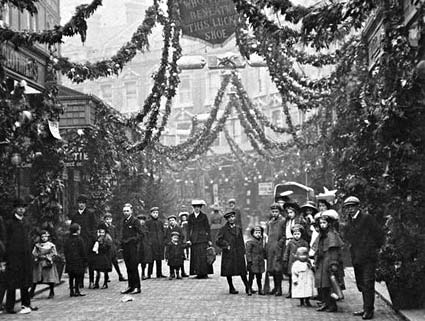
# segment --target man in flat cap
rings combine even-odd
[[[236,219],[235,224],[241,227],[242,231],[244,231],[243,221],[241,209],[236,206],[236,199],[232,198],[228,200],[228,208],[229,210],[233,210],[235,213]]]
[[[82,194],[77,197],[77,203],[78,209],[74,212],[69,215],[72,224],[76,223],[80,225],[81,229],[80,234],[83,240],[86,249],[86,253],[91,253],[91,248],[94,243],[96,239],[96,232],[98,223],[95,215],[95,211],[87,207],[87,203],[88,199],[86,195]],[[89,264],[89,288],[92,288],[94,284],[94,271]],[[82,288],[84,284],[80,284],[80,288]]]
[[[156,277],[159,278],[166,278],[162,273],[162,261],[164,258],[165,235],[165,231],[163,222],[159,218],[159,207],[152,207],[150,210],[150,218],[146,222],[146,227],[147,227],[152,248],[152,258],[156,265]],[[153,272],[153,267],[154,263],[150,263],[148,266],[148,278],[150,278]]]
[[[348,214],[348,223],[342,226],[345,238],[350,244],[350,251],[355,274],[356,282],[357,286],[363,297],[363,309],[353,314],[361,317],[366,320],[372,319],[374,314],[375,284],[375,272],[379,248],[382,246],[384,239],[383,231],[378,225],[374,217],[360,210],[360,200],[354,196],[346,198],[343,205]]]
[[[188,218],[188,238],[187,244],[191,247],[190,254],[190,275],[195,275],[200,279],[208,277],[208,274],[213,274],[213,266],[207,263],[207,247],[212,245],[210,227],[209,221],[207,215],[200,210],[206,203],[202,200],[193,200],[192,203],[193,211]]]

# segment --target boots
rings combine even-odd
[[[55,293],[54,292],[54,284],[50,284],[49,287],[50,287],[50,291],[48,297],[48,299],[50,299],[54,298]]]
[[[97,272],[95,282],[92,288],[93,289],[99,289],[100,273],[101,272]]]
[[[108,288],[109,276],[107,272],[105,272],[104,277],[104,284],[102,285],[102,289],[106,289]]]
[[[259,295],[265,295],[264,291],[263,291],[261,279],[257,278],[257,282],[258,292]]]
[[[281,276],[277,275],[278,276],[274,276],[275,290],[276,288],[275,296],[282,296],[282,280]]]
[[[228,275],[227,280],[229,287],[229,294],[238,294],[239,292],[235,289],[233,285],[232,278],[233,277],[229,276]]]
[[[70,288],[70,297],[75,297],[76,296],[75,293],[74,288]]]
[[[176,279],[182,279],[182,275],[181,277],[178,269],[176,272]]]

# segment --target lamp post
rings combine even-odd
[[[16,194],[18,199],[20,198],[20,171],[21,167],[20,167],[22,160],[21,154],[19,153],[13,153],[11,157],[11,162],[17,169],[16,178],[17,190]]]

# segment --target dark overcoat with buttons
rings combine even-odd
[[[225,276],[246,275],[247,271],[246,269],[244,240],[243,239],[242,230],[239,226],[235,225],[232,228],[227,222],[218,232],[216,244],[222,249],[221,276]]]

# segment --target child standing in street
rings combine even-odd
[[[170,269],[170,273],[169,280],[175,279],[180,279],[182,278],[179,273],[181,268],[183,265],[185,256],[184,255],[184,246],[180,238],[181,236],[179,232],[173,231],[171,234],[171,241],[167,243],[166,250],[166,254],[165,256],[168,263]]]
[[[112,214],[108,212],[104,215],[104,219],[105,225],[107,229],[107,234],[112,238],[111,257],[111,261],[113,266],[118,274],[120,283],[121,282],[126,281],[128,280],[122,275],[118,262],[117,255],[117,251],[120,247],[117,233],[116,226],[112,223],[113,219]]]
[[[247,269],[249,273],[249,280],[248,280],[251,291],[248,295],[255,292],[252,289],[253,280],[255,276],[257,282],[258,292],[259,295],[264,295],[264,292],[262,288],[262,275],[265,271],[265,249],[263,241],[264,230],[261,226],[257,226],[251,229],[251,234],[253,238],[246,243],[246,249]]]
[[[153,268],[154,262],[156,265],[156,278],[166,278],[162,273],[162,261],[164,258],[164,250],[165,230],[163,222],[159,218],[159,207],[152,207],[150,210],[150,219],[145,222],[146,226],[149,232],[151,243],[151,248],[152,252],[153,262],[148,265],[148,277],[150,278],[153,272]]]
[[[145,224],[146,222],[146,216],[140,213],[137,217],[140,223],[141,229],[141,233],[138,246],[138,252],[139,262],[141,266],[142,271],[141,272],[141,280],[145,280],[150,278],[150,276],[146,276],[145,271],[146,265],[154,263],[153,262],[151,244],[149,232]]]
[[[299,247],[295,253],[296,259],[292,266],[291,270],[292,286],[292,298],[300,298],[300,306],[304,306],[311,307],[310,298],[315,296],[317,294],[314,285],[314,273],[312,270],[312,266],[309,260],[307,247]]]
[[[92,289],[99,289],[100,273],[103,272],[104,274],[104,283],[102,289],[108,288],[108,283],[109,277],[108,273],[112,271],[111,253],[112,243],[112,238],[106,232],[107,228],[103,223],[98,226],[97,231],[97,238],[93,246],[92,251],[91,261],[93,269],[96,273],[95,283]]]
[[[64,245],[64,251],[66,263],[66,268],[65,273],[68,273],[69,278],[70,297],[81,296],[85,296],[85,294],[80,292],[79,285],[82,284],[87,263],[87,258],[86,254],[84,241],[80,235],[81,228],[79,224],[73,223],[70,227],[70,235],[66,241]]]
[[[304,230],[303,226],[299,224],[295,224],[291,229],[291,233],[293,237],[286,246],[284,253],[283,258],[284,273],[289,276],[289,288],[288,293],[286,297],[291,299],[291,292],[292,286],[291,273],[292,265],[296,258],[296,253],[298,248],[303,247],[309,247],[308,242],[302,238]]]
[[[48,231],[42,230],[40,233],[40,241],[36,243],[33,249],[32,254],[34,259],[33,274],[33,283],[32,287],[30,291],[30,296],[33,297],[37,284],[49,284],[50,291],[48,297],[50,299],[54,297],[54,285],[59,283],[59,278],[56,265],[53,258],[57,255],[56,246],[50,240],[50,235]]]

